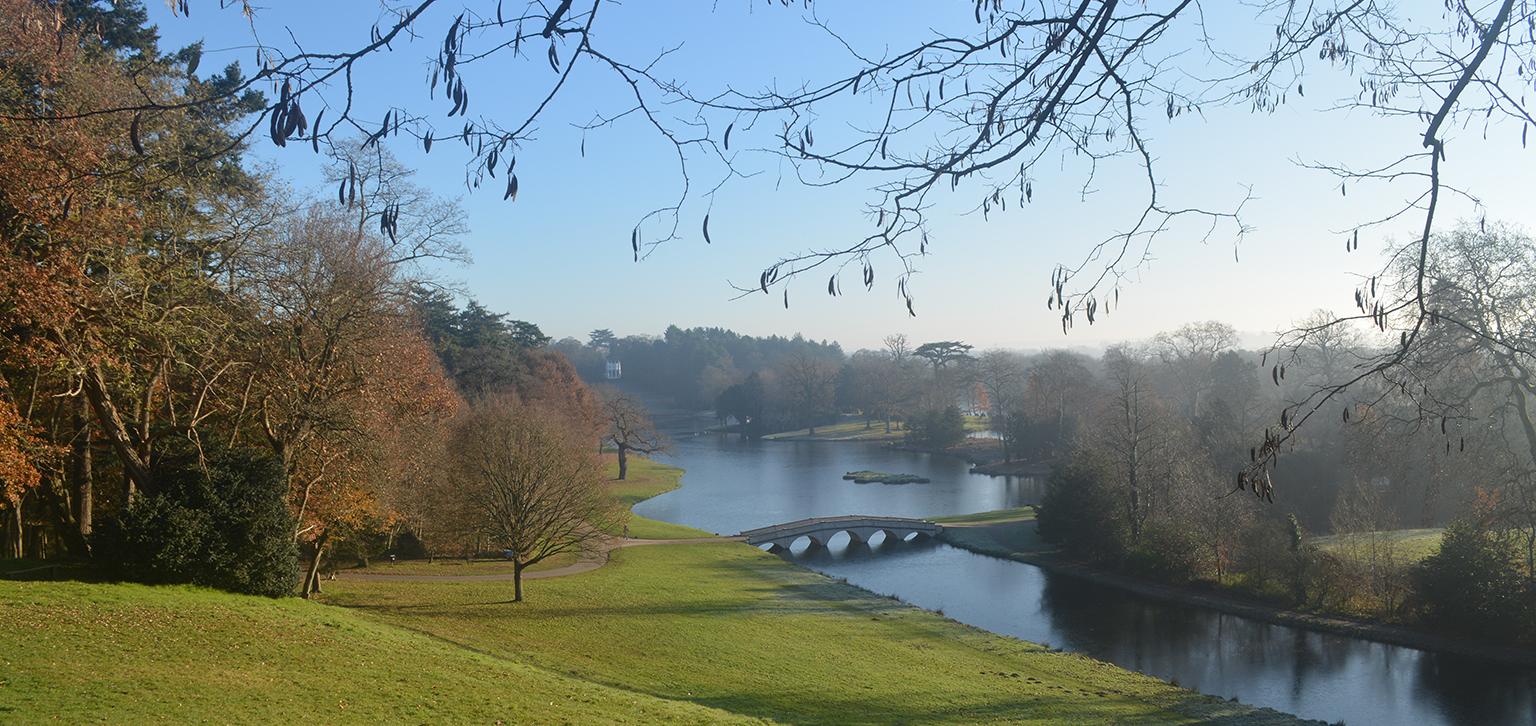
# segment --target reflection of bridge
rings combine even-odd
[[[813,518],[741,532],[748,543],[757,546],[769,544],[768,552],[777,553],[788,550],[793,542],[804,536],[810,540],[811,548],[822,547],[838,532],[848,532],[851,545],[864,543],[877,532],[883,532],[887,541],[903,541],[915,534],[919,537],[936,537],[941,526],[918,519],[853,515],[847,516]]]

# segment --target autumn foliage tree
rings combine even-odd
[[[166,436],[186,436],[217,407],[208,400],[229,361],[221,346],[220,301],[212,283],[225,256],[207,225],[229,196],[243,194],[243,175],[234,156],[239,146],[224,130],[229,122],[262,103],[259,93],[208,99],[241,82],[237,67],[205,82],[192,78],[182,54],[161,56],[137,2],[103,8],[88,4],[6,0],[0,14],[0,173],[7,181],[0,189],[0,365],[10,380],[0,406],[33,431],[44,417],[69,424],[49,427],[48,445],[69,450],[66,467],[37,469],[37,500],[71,552],[83,556],[93,513],[92,439],[108,444],[122,483],[114,504],[124,506],[135,491],[153,491],[150,452]],[[14,457],[26,435],[11,435],[0,443]],[[144,103],[163,107],[145,114],[127,109]],[[30,455],[34,465],[43,461],[36,449]]]
[[[376,231],[359,226],[358,208],[295,204],[281,182],[244,169],[234,123],[266,102],[245,84],[237,64],[200,78],[198,46],[164,55],[139,3],[0,1],[0,208],[0,488],[8,555],[134,557],[134,538],[95,538],[96,525],[144,520],[169,496],[198,513],[218,498],[187,496],[191,480],[246,480],[268,465],[251,448],[270,450],[287,503],[286,536],[309,547],[309,591],[326,541],[390,525],[406,499],[399,490],[425,479],[424,455],[457,404],[408,304],[407,290],[419,279],[410,262],[426,256],[452,256],[461,213],[394,178],[388,224]],[[156,483],[168,455],[181,460],[173,493]]]

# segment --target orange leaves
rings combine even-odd
[[[84,110],[114,105],[126,95],[127,81],[109,62],[84,58],[71,31],[56,27],[54,13],[29,0],[0,0],[0,79],[0,87],[12,89],[0,106],[0,143],[0,209],[5,209],[6,223],[0,230],[0,299],[8,302],[0,313],[0,329],[10,330],[11,350],[26,358],[47,347],[44,330],[67,325],[81,307],[90,307],[91,295],[85,267],[93,250],[115,246],[136,235],[139,221],[135,208],[114,186],[129,182],[110,172],[139,163],[129,143],[143,149],[145,118],[123,114],[63,118]]]
[[[48,448],[33,436],[12,402],[7,397],[0,397],[0,500],[13,506],[17,505],[25,492],[39,484],[41,480],[35,459],[40,454],[48,453]],[[6,393],[3,381],[0,381],[0,393]]]

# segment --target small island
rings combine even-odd
[[[897,484],[918,483],[929,483],[930,479],[910,474],[890,474],[873,471],[847,472],[842,478],[846,480],[852,480],[856,483],[864,484],[869,483]]]

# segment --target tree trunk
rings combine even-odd
[[[112,402],[99,366],[93,364],[88,367],[83,379],[83,388],[97,419],[123,466],[125,477],[125,506],[131,506],[135,490],[152,493],[152,480],[149,468],[133,444],[128,431]]]
[[[627,451],[625,445],[621,444],[618,447],[618,457],[619,467],[618,480],[625,480],[627,475]]]
[[[16,501],[12,503],[9,510],[11,514],[6,529],[7,537],[5,551],[6,557],[16,559],[22,557],[23,527],[21,507],[23,501],[19,496]]]
[[[81,536],[88,538],[92,531],[93,509],[93,464],[91,444],[91,431],[89,423],[89,403],[81,397],[74,418],[75,433],[72,443],[71,478],[71,501],[75,523]]]
[[[301,596],[308,600],[312,594],[321,592],[321,588],[319,583],[318,570],[320,566],[324,547],[328,540],[329,532],[321,534],[314,543],[314,548],[312,557],[304,579]]]
[[[35,492],[41,496],[42,503],[52,515],[52,520],[56,538],[70,556],[83,559],[89,557],[89,543],[85,536],[77,529],[71,510],[71,504],[56,487],[54,482],[50,477]]]
[[[522,576],[522,572],[524,568],[524,564],[520,557],[514,557],[514,602],[522,602],[524,598]]]

